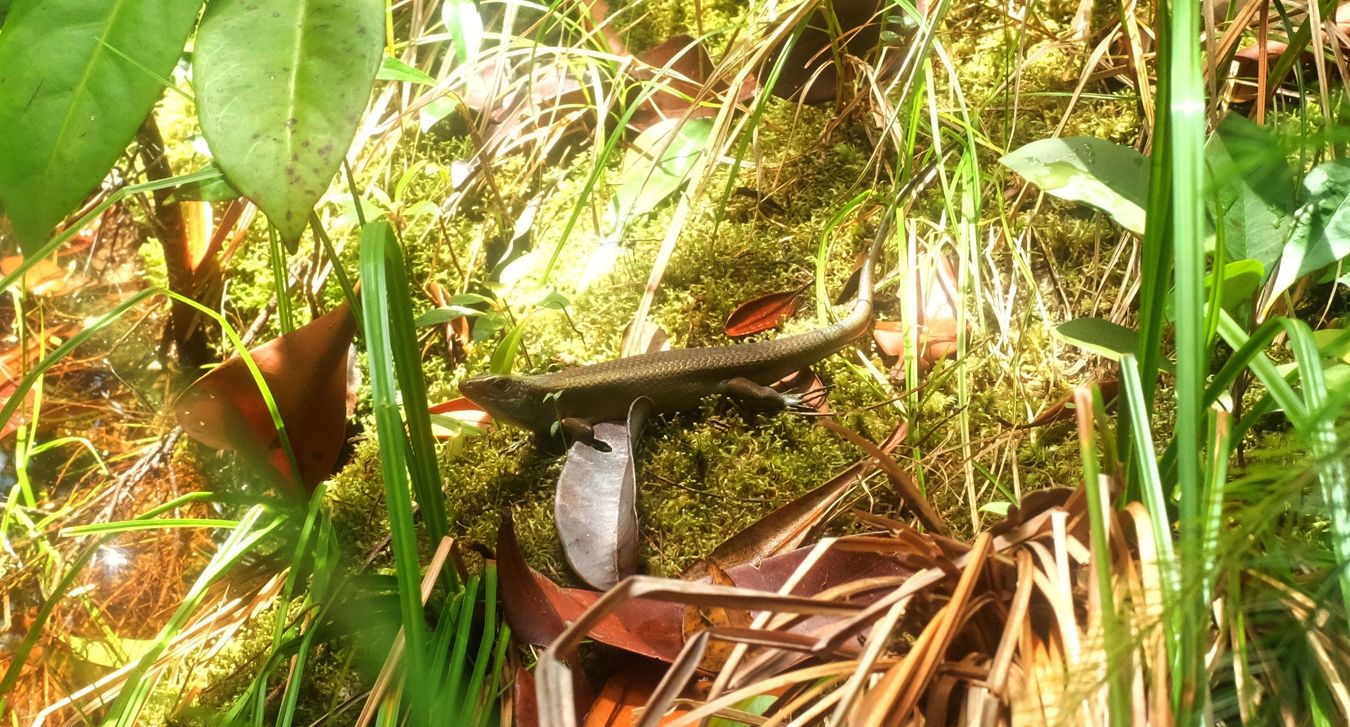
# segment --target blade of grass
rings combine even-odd
[[[1143,501],[1149,513],[1153,539],[1158,552],[1158,567],[1164,605],[1175,603],[1180,584],[1173,547],[1172,526],[1157,458],[1137,360],[1130,353],[1121,357],[1120,366],[1123,398],[1132,426],[1129,436],[1135,463],[1139,466],[1140,488]],[[1174,668],[1180,634],[1180,625],[1175,609],[1166,609],[1165,615],[1166,642],[1169,660]]]
[[[264,525],[257,525],[265,511],[260,504],[250,509],[241,520],[239,525],[221,545],[156,638],[152,647],[145,652],[127,677],[126,683],[134,686],[130,689],[124,689],[110,709],[105,724],[126,727],[138,724],[139,715],[149,698],[157,679],[146,675],[174,637],[205,598],[208,588],[223,574],[282,522],[285,518],[276,518]]]
[[[1204,230],[1206,212],[1203,205],[1204,163],[1205,105],[1199,41],[1199,4],[1183,2],[1171,5],[1166,45],[1160,48],[1165,59],[1169,90],[1165,113],[1158,115],[1166,118],[1165,171],[1171,186],[1166,229],[1173,246],[1176,377],[1175,387],[1176,413],[1177,477],[1179,492],[1180,559],[1183,575],[1181,661],[1174,687],[1175,712],[1183,725],[1197,722],[1205,712],[1208,696],[1203,662],[1207,605],[1202,599],[1204,591],[1197,587],[1203,578],[1203,491],[1201,474],[1203,407],[1208,351],[1205,333],[1204,277],[1205,271]],[[1150,350],[1144,357],[1149,364],[1156,363]]]
[[[1104,492],[1103,477],[1099,471],[1096,428],[1093,421],[1096,407],[1100,405],[1100,397],[1095,384],[1090,387],[1077,387],[1074,393],[1076,408],[1078,437],[1085,489],[1088,499],[1092,571],[1095,576],[1103,635],[1103,650],[1108,655],[1107,668],[1108,701],[1112,724],[1124,725],[1130,723],[1130,680],[1134,674],[1112,662],[1112,655],[1128,654],[1130,649],[1128,629],[1124,629],[1118,612],[1112,579],[1113,565],[1108,533],[1111,502],[1109,492]]]
[[[396,288],[396,281],[402,277],[402,258],[390,227],[386,222],[374,222],[363,228],[360,253],[361,275],[364,286],[362,312],[363,329],[369,358],[370,380],[386,499],[402,623],[405,634],[407,673],[415,723],[428,724],[430,717],[429,691],[424,683],[428,642],[420,590],[420,567],[410,488],[412,446],[405,431],[395,369],[398,364],[394,338],[401,335],[391,307],[406,303],[407,287]],[[431,512],[442,501],[437,491],[422,504]],[[410,314],[407,331],[412,331]]]

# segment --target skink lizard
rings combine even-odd
[[[769,385],[844,348],[866,331],[872,317],[874,269],[887,233],[889,215],[885,215],[861,269],[857,297],[850,312],[836,323],[808,332],[761,342],[661,351],[531,376],[503,375],[480,375],[460,382],[461,394],[485,409],[493,418],[549,437],[558,421],[574,440],[589,441],[591,424],[626,419],[631,403],[642,396],[652,400],[652,413],[666,413],[692,408],[707,396],[720,393],[734,397],[759,410],[780,411],[793,403],[793,399],[772,389]]]

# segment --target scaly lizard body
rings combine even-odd
[[[887,227],[884,223],[872,243],[860,273],[857,297],[851,311],[839,321],[821,329],[768,341],[656,352],[532,376],[481,375],[461,382],[460,391],[496,419],[548,436],[559,420],[575,438],[584,438],[591,424],[626,419],[631,403],[642,396],[651,400],[653,413],[667,413],[695,407],[705,397],[723,392],[765,410],[782,410],[792,400],[767,386],[840,350],[865,332],[872,316],[874,268],[882,247]]]

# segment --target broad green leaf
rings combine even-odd
[[[483,24],[474,0],[444,0],[442,7],[442,19],[452,37],[458,62],[462,65],[470,64],[477,59],[482,43],[484,31]]]
[[[1264,128],[1239,115],[1230,114],[1220,124],[1206,146],[1206,156],[1215,197],[1212,201],[1211,215],[1223,221],[1225,254],[1229,260],[1252,259],[1260,262],[1267,273],[1273,272],[1293,223],[1296,183],[1292,172],[1276,139]]]
[[[1224,264],[1221,274],[1220,285],[1222,286],[1220,298],[1222,308],[1231,311],[1249,299],[1265,279],[1265,267],[1260,261],[1252,259],[1237,259]],[[1206,288],[1213,285],[1214,274],[1212,272],[1206,276]]]
[[[1050,194],[1065,200],[1081,202],[1105,212],[1124,228],[1141,236],[1144,230],[1149,168],[1147,158],[1134,149],[1099,139],[1087,137],[1046,138],[1030,143],[1002,157],[1000,162]]]
[[[1223,309],[1232,313],[1243,303],[1249,301],[1252,295],[1265,280],[1265,270],[1260,262],[1252,259],[1242,259],[1225,263],[1220,272],[1220,304]],[[1215,273],[1211,271],[1205,277],[1205,294],[1207,299],[1214,284]],[[1169,318],[1173,316],[1172,301],[1169,293],[1166,311]]]
[[[1139,348],[1139,337],[1136,331],[1103,319],[1093,318],[1080,318],[1065,322],[1053,329],[1053,334],[1061,340],[1093,353],[1118,362],[1123,355],[1137,355]],[[1171,372],[1174,368],[1165,359],[1160,367],[1165,371]]]
[[[423,71],[396,58],[385,56],[376,77],[377,80],[405,82],[421,85],[434,85],[435,79]]]
[[[1350,254],[1350,160],[1337,160],[1318,165],[1305,177],[1304,185],[1309,194],[1307,202],[1298,210],[1288,242],[1283,249],[1270,298],[1273,303],[1278,294],[1289,288],[1299,278],[1340,260]]]
[[[649,212],[679,188],[707,145],[712,126],[711,119],[682,120],[668,119],[649,127],[636,138],[625,155],[620,174],[620,182],[611,203],[611,210],[617,227],[622,228],[631,218]]]
[[[458,305],[448,305],[430,310],[420,315],[415,321],[416,327],[423,327],[441,324],[465,317],[474,317],[484,315],[483,311]]]
[[[203,133],[215,159],[230,182],[265,213],[293,251],[312,210],[329,185],[352,140],[382,56],[384,3],[379,0],[315,0],[307,3],[284,0],[213,0],[203,17],[196,44],[195,63],[198,108]]]
[[[528,315],[518,323],[509,329],[503,340],[494,351],[490,358],[489,369],[491,373],[503,375],[511,374],[524,330],[524,324],[529,319]]]
[[[62,218],[74,210],[105,176],[136,133],[164,89],[159,79],[169,75],[196,20],[201,0],[19,0],[14,3],[0,35],[0,195],[25,254],[35,252]]]
[[[1331,328],[1313,331],[1312,338],[1322,356],[1333,359],[1338,359],[1346,363],[1350,363],[1350,330],[1338,328]]]

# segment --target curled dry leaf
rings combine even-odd
[[[774,613],[754,631],[723,626],[717,633],[699,630],[644,707],[644,715],[660,715],[676,703],[687,710],[680,723],[693,725],[755,697],[775,697],[769,713],[788,716],[836,714],[842,724],[904,724],[921,715],[934,724],[1033,724],[1071,722],[1109,724],[1109,664],[1080,658],[1080,647],[1099,637],[1104,607],[1088,584],[1097,569],[1110,569],[1128,598],[1157,599],[1157,585],[1141,594],[1136,588],[1153,576],[1153,559],[1145,549],[1152,528],[1147,511],[1136,503],[1109,517],[1107,547],[1099,552],[1089,543],[1084,490],[1027,497],[1024,521],[1003,535],[984,533],[967,543],[918,532],[900,523],[882,524],[891,534],[849,537],[794,552],[788,568],[756,584],[747,570],[728,570],[738,588],[670,582],[651,578],[631,578],[577,620],[542,656],[538,673],[543,724],[562,724],[548,715],[562,713],[569,681],[568,660],[588,626],[634,597]],[[1154,678],[1135,680],[1133,697],[1165,725],[1172,680],[1160,639],[1136,639],[1122,657],[1158,670]],[[743,658],[726,661],[713,683],[730,686],[701,695],[693,686],[697,665],[715,639],[756,644]],[[829,593],[810,603],[766,594],[752,600],[746,594],[783,585],[789,576],[800,581],[795,593]],[[1156,610],[1118,611],[1131,630],[1156,627]],[[915,571],[896,566],[901,559],[927,564]],[[787,555],[760,564],[766,570]]]
[[[575,442],[570,446],[557,485],[555,499],[555,519],[566,560],[576,574],[593,587],[607,589],[638,570],[638,554],[635,464],[632,453],[650,414],[652,402],[644,396],[631,404],[627,422],[601,422],[593,426],[595,442]]]
[[[566,623],[572,621],[602,594],[579,589],[564,589],[527,566],[516,542],[512,520],[507,516],[499,531],[496,552],[504,612],[515,636],[525,642],[544,646],[562,632]],[[678,606],[638,599],[625,603],[623,607],[598,623],[588,636],[598,641],[637,654],[667,661],[676,657],[682,645],[679,629],[681,612]]]
[[[885,4],[878,0],[837,0],[830,5],[834,19],[827,18],[824,9],[815,10],[803,21],[804,29],[790,50],[771,92],[778,97],[809,104],[827,103],[836,99],[840,87],[839,60],[846,56],[864,58],[881,44]],[[785,41],[769,54],[765,75],[777,60],[789,41]],[[897,39],[903,37],[904,29],[886,22],[889,37]],[[880,69],[883,75],[895,69],[888,65]],[[837,36],[831,29],[837,27],[840,32]]]
[[[746,336],[776,328],[789,318],[796,312],[803,288],[766,294],[741,304],[728,316],[724,326],[727,336],[734,338]]]
[[[920,257],[920,277],[917,289],[920,299],[917,308],[921,313],[919,342],[924,347],[921,361],[931,363],[956,353],[957,316],[961,298],[957,284],[955,268],[949,258],[935,251],[928,251]]]
[[[918,311],[918,358],[921,370],[925,370],[934,363],[957,352],[957,315],[960,298],[953,264],[943,255],[926,252],[920,256],[918,270],[912,289],[917,298],[914,309]],[[873,338],[882,354],[896,360],[896,371],[900,370],[899,363],[903,360],[908,332],[903,321],[877,321],[873,327]]]
[[[890,321],[878,320],[873,327],[873,338],[880,350],[888,357],[899,359],[903,358],[904,352],[905,335],[902,322],[896,321]]]
[[[243,359],[236,355],[189,385],[174,405],[175,417],[188,435],[209,447],[237,452],[284,490],[295,492],[297,480],[309,492],[332,473],[345,437],[352,375],[349,356],[356,323],[345,301],[332,311],[291,332],[249,351],[275,402],[300,471],[294,474],[264,399]]]
[[[639,715],[635,713],[646,703],[659,684],[662,673],[652,662],[628,659],[605,684],[588,711],[583,727],[630,727],[638,723]],[[663,715],[661,725],[670,722],[687,710],[677,709]]]
[[[509,719],[504,717],[504,724],[510,724],[519,727],[536,727],[539,723],[538,704],[535,683],[533,674],[524,668],[517,666],[514,671],[514,677],[511,687],[510,711]]]
[[[620,346],[620,351],[632,351],[634,355],[667,350],[671,348],[669,336],[659,324],[649,320],[644,320],[639,331],[635,334],[633,320],[625,327]]]

